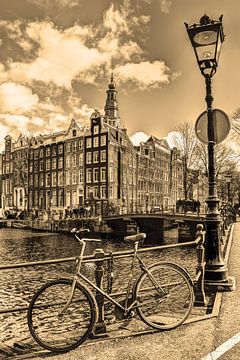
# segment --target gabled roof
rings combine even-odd
[[[162,138],[164,139],[159,139],[156,137],[152,135],[151,135],[145,143],[152,143],[153,145],[156,144],[159,146],[160,146],[168,150],[170,150],[171,149],[166,139]]]

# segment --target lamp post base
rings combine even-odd
[[[229,276],[224,280],[215,281],[213,280],[205,279],[205,285],[207,286],[216,287],[217,289],[217,291],[235,291],[236,289],[236,280],[233,276]]]
[[[208,208],[208,212],[206,215],[206,262],[204,280],[205,284],[208,285],[216,286],[219,291],[223,290],[228,291],[235,290],[235,279],[231,276],[228,275],[227,266],[224,259],[222,246],[220,226],[221,219],[218,210],[218,202],[220,201],[216,198],[207,200]]]

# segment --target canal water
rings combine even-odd
[[[0,263],[1,265],[69,257],[74,257],[79,253],[80,245],[73,235],[69,234],[58,234],[33,232],[29,230],[12,229],[4,228],[0,230]],[[0,279],[0,311],[16,307],[27,307],[30,300],[33,294],[42,284],[51,279],[67,277],[71,276],[74,272],[74,262],[50,265],[38,266],[6,270],[0,270],[1,274]],[[5,344],[12,345],[14,341],[27,341],[30,337],[27,326],[26,309],[25,311],[0,314],[0,344]],[[158,261],[170,261],[178,263],[188,269],[193,278],[195,274],[196,262],[196,250],[192,248],[189,247],[185,248],[146,252],[141,257],[148,265]],[[113,268],[110,269],[109,263],[105,263],[105,288],[107,288],[109,271],[113,271],[113,292],[123,290],[126,285],[126,280],[129,273],[129,264],[130,258],[116,259],[113,263]],[[103,240],[101,244],[97,243],[88,243],[85,254],[92,254],[95,248],[100,247],[106,252],[114,252],[122,250],[129,250],[133,248],[133,244],[113,240]],[[93,279],[95,266],[94,263],[87,263],[83,265],[83,272]],[[173,230],[164,235],[166,239],[172,242],[176,234]],[[136,270],[136,277],[138,272],[140,270]]]

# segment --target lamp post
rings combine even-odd
[[[206,257],[205,280],[209,282],[215,282],[221,285],[225,285],[229,284],[229,288],[233,288],[233,278],[228,277],[226,265],[223,258],[221,243],[220,225],[221,219],[219,211],[219,200],[217,194],[216,174],[215,163],[215,151],[216,137],[213,119],[213,111],[212,104],[213,100],[211,88],[211,80],[217,69],[221,47],[225,37],[223,31],[222,20],[222,16],[216,21],[212,20],[206,15],[201,17],[199,24],[194,24],[190,26],[185,23],[187,32],[195,53],[198,65],[201,72],[205,79],[206,91],[206,95],[205,99],[207,106],[207,126],[208,148],[208,197],[206,201],[208,206],[206,216]]]
[[[232,177],[230,173],[229,172],[225,175],[225,179],[227,184],[227,200],[230,204],[231,201],[230,192],[230,185]]]

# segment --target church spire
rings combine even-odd
[[[108,90],[106,91],[107,95],[106,104],[104,110],[105,110],[105,114],[104,119],[106,123],[115,127],[120,127],[120,120],[118,103],[117,98],[117,94],[116,85],[114,81],[114,77],[112,72],[111,76],[111,80],[108,86]]]

